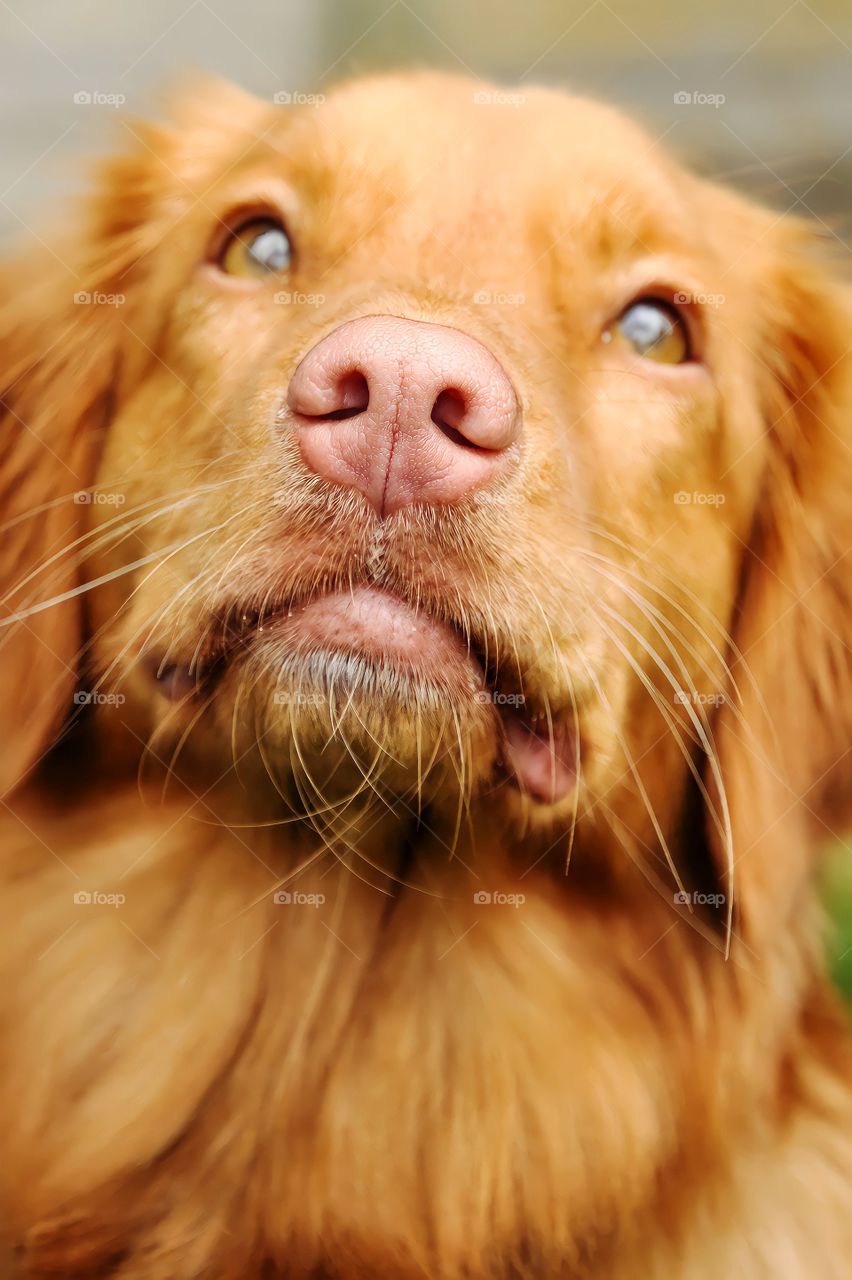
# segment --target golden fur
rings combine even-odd
[[[0,1222],[19,1277],[226,1280],[388,1277],[451,1280],[846,1280],[852,1255],[852,1040],[823,968],[815,857],[848,783],[852,309],[838,266],[810,230],[685,173],[616,112],[552,92],[529,93],[521,108],[477,102],[471,83],[424,75],[347,84],[320,106],[281,111],[225,86],[202,87],[175,105],[170,125],[128,124],[128,149],[105,165],[81,225],[6,271],[0,342],[5,407],[0,454],[3,776],[0,965]],[[357,496],[308,477],[287,437],[268,430],[280,392],[306,348],[346,318],[381,312],[440,322],[474,334],[508,369],[524,404],[524,460],[514,484],[440,515],[413,509],[380,523]],[[579,795],[545,806],[494,780],[499,738],[495,709],[449,685],[432,698],[381,673],[323,699],[281,699],[301,678],[269,639],[224,674],[213,695],[166,702],[145,661],[187,663],[207,646],[221,607],[360,579],[379,581],[474,637],[546,715],[577,714],[583,750]],[[231,210],[281,205],[298,250],[289,304],[216,278],[203,259]],[[603,327],[648,286],[689,293],[706,362],[676,370],[626,361],[599,343]],[[291,908],[274,901],[283,886],[325,901]],[[521,904],[476,902],[476,892],[523,895]],[[74,304],[78,290],[126,301]],[[122,896],[81,906],[75,893]],[[102,695],[80,714],[78,690]],[[705,894],[690,912],[679,893]]]

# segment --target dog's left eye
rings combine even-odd
[[[604,335],[604,341],[626,343],[635,353],[646,359],[665,364],[680,364],[689,361],[692,357],[689,334],[684,318],[674,306],[654,298],[642,298],[627,307]]]
[[[289,268],[292,256],[291,242],[282,224],[271,218],[255,218],[237,227],[231,234],[219,255],[218,264],[222,271],[231,275],[252,278],[262,278],[272,274],[280,274]]]

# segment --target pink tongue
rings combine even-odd
[[[574,744],[555,727],[552,738],[545,725],[541,735],[516,716],[506,716],[505,721],[505,750],[507,762],[515,772],[521,788],[537,800],[547,803],[556,803],[571,792],[576,782],[576,770]]]

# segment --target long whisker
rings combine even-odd
[[[649,694],[677,743],[681,753],[700,790],[720,835],[725,836],[722,824],[691,753],[684,742],[673,714],[660,696],[659,692],[635,658],[610,628],[601,623],[606,633],[622,654]],[[668,670],[656,650],[615,610],[600,602],[598,606],[615,622],[625,628],[670,682],[676,694],[684,692]],[[699,722],[699,742],[708,758],[715,751]],[[697,716],[687,702],[683,704],[687,712],[698,722]]]
[[[702,599],[666,570],[657,556],[655,571],[674,587],[718,633],[720,639],[748,680],[751,691],[773,734],[776,730],[760,685],[751,669],[747,659],[738,646],[730,632],[711,611]],[[715,646],[706,629],[700,627],[694,615],[690,614],[672,595],[665,592],[659,587],[655,587],[655,593],[684,618],[714,648],[714,654],[732,676],[730,663],[722,652]],[[584,525],[589,531],[608,540],[635,559],[641,560],[642,550],[632,546],[602,525],[585,517]],[[627,566],[618,565],[619,572],[625,573],[646,586],[648,580]],[[577,551],[587,554],[589,550],[577,547]]]
[[[229,521],[225,521],[218,525],[207,529],[171,545],[152,552],[131,562],[99,576],[92,580],[21,611],[0,619],[0,628],[4,628],[21,622],[61,603],[78,597],[119,578],[139,568],[177,553],[201,539],[225,527]]]
[[[621,847],[661,899],[671,905],[671,892],[669,887],[654,871],[645,857],[641,856],[636,846],[642,843],[636,835],[628,829],[619,816],[602,800],[597,803],[604,819]],[[729,943],[722,944],[713,929],[709,926],[695,913],[678,914],[678,919],[695,931],[727,959],[732,958],[735,964],[746,972],[753,972],[743,961],[741,954],[732,955]],[[644,845],[644,852],[650,855],[653,851]]]
[[[639,794],[654,829],[655,834],[664,853],[670,871],[680,892],[685,893],[680,875],[641,776],[636,762],[624,736],[619,729],[619,720],[596,674],[582,653],[580,659],[587,672],[588,677],[602,704],[610,715],[615,735]]]
[[[102,687],[116,667],[139,641],[144,632],[146,636],[142,648],[146,647],[161,621],[175,605],[176,600],[186,596],[195,588],[202,579],[208,581],[210,573],[209,569],[202,569],[186,583],[176,597],[170,598],[153,619],[147,619],[127,641],[100,678],[95,688]],[[163,569],[170,559],[192,543],[209,536],[225,528],[233,517],[229,517],[226,521],[208,528],[171,548],[165,548],[160,554],[162,558],[134,587],[129,597],[129,601],[139,594],[150,578]],[[237,511],[236,516],[244,514],[255,504],[251,503]]]
[[[671,632],[680,643],[686,653],[700,663],[704,672],[711,678],[715,678],[715,674],[695,647],[686,637],[685,633],[672,622],[661,610],[656,607],[643,591],[625,582],[625,576],[647,587],[647,581],[612,558],[586,548],[576,547],[575,551],[593,562],[593,569],[624,592],[640,606],[650,621],[655,619],[657,633],[664,639],[663,630]],[[699,637],[705,641],[731,683],[737,704],[742,701],[741,693],[725,656],[705,630],[697,624],[669,594],[654,586],[653,591],[669,605],[679,610]],[[678,650],[667,640],[674,658]],[[614,572],[608,574],[606,566],[610,567]]]
[[[672,731],[697,781],[714,822],[725,844],[728,881],[727,924],[727,944],[729,948],[733,923],[734,877],[735,864],[732,827],[726,789],[717,754],[708,732],[694,708],[687,700],[683,705],[699,737],[715,782],[722,812],[720,822],[716,809],[685,748],[678,732],[672,727]],[[627,621],[599,602],[599,607],[618,620],[649,655],[669,681],[672,688],[679,691],[679,686],[669,667],[660,656]],[[636,672],[640,675],[640,669],[624,647],[624,652]],[[665,707],[665,717],[667,721],[670,714]],[[682,892],[684,887],[679,883]]]
[[[119,540],[150,523],[196,502],[212,491],[216,491],[232,481],[223,481],[211,486],[194,487],[178,495],[170,494],[164,505],[162,498],[153,499],[122,510],[108,520],[99,523],[39,562],[26,576],[15,584],[5,598],[17,594],[40,574],[59,561],[66,567],[70,556],[72,565],[76,558],[70,554],[84,548],[87,557],[102,549],[115,539]],[[156,508],[152,513],[148,510],[152,507]],[[28,512],[25,519],[33,513]]]

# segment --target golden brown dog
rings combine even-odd
[[[548,91],[515,100],[473,84],[426,74],[349,84],[322,101],[284,109],[209,85],[176,104],[171,125],[127,125],[128,147],[105,165],[81,224],[6,270],[2,333],[2,848],[0,1218],[17,1276],[181,1280],[436,1278],[443,1280],[847,1280],[852,1254],[852,1042],[821,962],[816,853],[848,782],[852,306],[828,249],[810,230],[685,173],[616,112]]]

